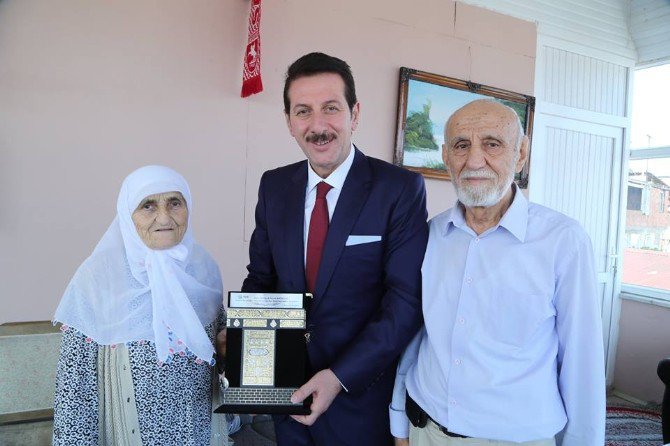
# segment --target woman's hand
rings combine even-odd
[[[222,374],[225,370],[226,346],[226,330],[225,328],[219,332],[216,337],[217,366],[217,373]]]

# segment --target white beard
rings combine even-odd
[[[459,178],[454,180],[453,183],[459,200],[465,207],[489,207],[499,203],[511,185],[514,179],[514,167],[518,157],[513,157],[515,158],[507,170],[504,177],[500,177],[494,172],[488,168],[473,170],[466,169],[461,172]],[[469,178],[487,178],[495,181],[475,186],[459,184],[463,180]]]

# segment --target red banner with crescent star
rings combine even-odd
[[[243,78],[243,82],[241,94],[243,98],[262,91],[263,87],[261,77],[261,55],[260,32],[261,10],[261,0],[251,0],[251,6],[248,24],[248,42],[245,53]]]

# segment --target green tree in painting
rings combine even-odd
[[[414,111],[409,114],[406,120],[405,129],[405,145],[404,149],[409,151],[426,150],[438,150],[439,148],[434,138],[433,131],[433,124],[430,119],[431,102],[428,100],[423,106],[423,111]]]
[[[526,107],[527,107],[526,103],[522,103],[499,99],[499,101],[515,110],[518,115],[525,132],[526,124]]]

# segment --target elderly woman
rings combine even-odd
[[[215,354],[215,336],[224,323],[221,277],[216,263],[202,247],[194,242],[190,224],[192,206],[189,188],[183,177],[171,169],[160,166],[147,166],[132,172],[123,183],[117,200],[117,216],[88,259],[80,266],[66,290],[54,317],[54,323],[61,322],[63,335],[56,379],[53,445],[209,445]]]

